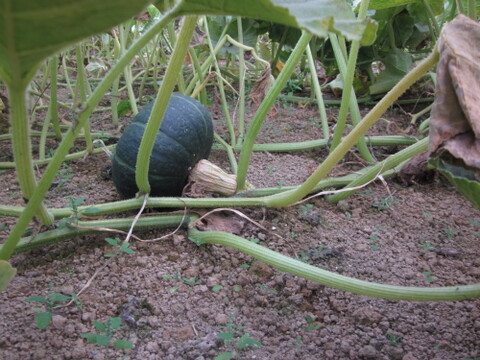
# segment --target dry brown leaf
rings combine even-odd
[[[463,161],[469,167],[480,169],[480,33],[480,24],[460,14],[455,20],[445,26],[439,43],[440,59],[438,63],[436,97],[431,113],[430,128],[430,142],[429,155],[438,155],[447,152],[452,156]]]
[[[260,77],[254,84],[252,88],[251,92],[249,96],[250,100],[256,105],[259,105],[262,101],[271,87],[274,81],[273,75],[272,75],[270,67],[266,67],[262,74]]]
[[[196,224],[196,226],[199,230],[206,231],[220,231],[238,235],[240,235],[246,222],[233,215],[229,215],[219,212],[209,214],[207,217],[206,217]]]

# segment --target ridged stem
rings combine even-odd
[[[156,98],[151,114],[150,118],[145,128],[144,134],[138,152],[136,167],[136,183],[140,193],[147,194],[150,192],[150,185],[148,179],[150,161],[150,156],[153,149],[154,143],[175,86],[182,66],[183,61],[186,55],[193,32],[195,28],[198,16],[187,16],[184,21],[182,28],[175,44],[174,50],[169,62],[162,84]]]
[[[218,244],[234,248],[278,269],[327,286],[357,294],[386,299],[417,301],[439,301],[472,299],[480,297],[480,284],[463,286],[433,287],[425,288],[417,287],[395,286],[364,281],[327,271],[291,258],[237,236],[228,233],[209,231],[202,232],[192,228],[189,232],[189,238],[198,243]]]
[[[245,190],[247,173],[252,151],[257,135],[260,130],[264,120],[282,89],[284,88],[287,82],[304,52],[308,43],[312,37],[312,35],[304,31],[296,45],[287,62],[257,110],[253,119],[250,124],[239,159],[237,175],[237,191]]]
[[[436,46],[434,51],[426,58],[422,61],[394,86],[382,99],[363,119],[344,139],[329,155],[307,180],[304,183],[294,190],[275,195],[266,200],[269,206],[287,206],[298,201],[311,192],[312,188],[330,172],[333,168],[365,133],[393,103],[399,97],[412,85],[417,81],[433,66],[438,62],[439,54]]]

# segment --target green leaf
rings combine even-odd
[[[94,322],[92,322],[95,327],[95,329],[99,332],[105,332],[107,328],[106,326],[107,325],[103,323],[95,320],[92,321]]]
[[[396,7],[412,3],[418,2],[418,0],[370,0],[368,8],[370,10],[377,10],[389,8]],[[355,4],[355,9],[357,12],[360,4],[360,0],[356,0],[354,4]]]
[[[15,275],[16,273],[16,268],[12,267],[11,264],[4,260],[0,260],[0,291],[3,291],[7,287],[9,283]]]
[[[52,313],[50,312],[40,312],[35,315],[35,322],[38,328],[40,329],[44,329],[48,327],[51,322],[52,318]]]
[[[108,322],[110,329],[115,330],[119,329],[121,326],[121,321],[122,321],[120,317],[110,317],[108,321]]]
[[[77,207],[83,203],[87,198],[86,196],[81,196],[76,199],[70,198],[70,199],[72,206],[77,206]],[[74,176],[74,174],[68,174],[61,177],[66,178],[70,178]]]
[[[214,360],[228,360],[233,359],[234,355],[230,352],[224,352],[214,358]]]
[[[370,86],[369,91],[370,94],[373,95],[385,93],[391,89],[404,77],[406,73],[397,69],[393,67],[387,67],[387,69],[381,72],[376,79],[374,84]]]
[[[25,302],[36,302],[47,303],[47,299],[43,296],[33,296],[26,299]]]
[[[212,287],[212,291],[216,293],[223,289],[223,286],[221,285],[216,285]]]
[[[119,244],[120,240],[119,238],[105,238],[105,241],[109,244],[113,246],[117,246]]]
[[[129,100],[123,100],[119,102],[117,106],[117,110],[118,116],[123,116],[127,114],[131,111],[131,104]]]
[[[231,341],[233,339],[234,335],[232,333],[228,332],[224,332],[222,333],[218,333],[217,336],[225,342],[227,343]]]
[[[122,253],[123,252],[127,254],[133,254],[134,252],[135,251],[129,248],[130,244],[131,243],[125,242],[127,243],[123,243],[120,247],[119,249]]]
[[[89,333],[85,333],[80,335],[82,338],[86,339],[89,344],[96,344],[96,339],[98,335],[97,334]]]
[[[477,209],[480,209],[480,182],[476,181],[475,176],[468,170],[461,167],[455,166],[447,163],[439,159],[432,159],[429,161],[429,165],[435,168],[453,184],[461,194],[467,198]]]
[[[113,344],[114,348],[117,349],[131,349],[134,347],[132,343],[126,340],[118,339],[119,340],[115,340],[115,341]]]
[[[104,335],[96,335],[95,341],[96,341],[95,343],[99,345],[108,346],[110,342],[112,339],[112,337]]]
[[[62,302],[67,301],[65,300],[70,300],[71,298],[70,296],[59,293],[55,293],[48,296],[50,301],[55,303]]]
[[[238,341],[236,346],[240,349],[243,349],[249,347],[263,347],[263,344],[251,338],[250,337],[248,333],[245,333]]]
[[[41,0],[0,0],[0,75],[9,86],[22,82],[25,87],[40,63],[45,59],[71,44],[91,35],[105,31],[137,14],[151,2],[147,0]]]
[[[197,14],[220,15],[233,15],[280,23],[285,25],[304,29],[320,37],[326,37],[329,31],[340,33],[350,40],[360,40],[364,46],[373,43],[377,26],[376,22],[370,19],[357,20],[350,6],[345,0],[245,0],[241,1],[235,0],[212,1],[208,0],[179,0],[174,11],[177,15]]]

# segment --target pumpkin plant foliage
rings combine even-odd
[[[100,1],[92,0],[0,0],[0,76],[9,86],[14,81],[22,80],[25,85],[31,78],[40,62],[67,46],[91,35],[105,31],[139,13],[151,1],[145,0],[104,0]]]
[[[218,15],[229,15],[245,17],[274,22],[306,30],[319,37],[327,37],[329,30],[343,35],[350,40],[359,40],[364,45],[368,45],[374,42],[376,29],[376,22],[369,19],[358,20],[351,8],[345,0],[245,0],[241,1],[235,0],[178,0],[174,7],[174,12],[179,15],[197,14]],[[156,2],[156,6],[165,11],[164,0]]]

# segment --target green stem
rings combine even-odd
[[[345,186],[345,188],[352,188],[364,185],[386,171],[397,166],[418,154],[428,149],[428,138],[424,138],[418,142],[400,151],[384,160],[369,168],[369,171],[365,172],[364,174]],[[336,203],[341,200],[345,199],[359,190],[353,190],[338,193],[329,197],[328,196],[328,201]]]
[[[439,35],[441,30],[438,23],[434,13],[428,1],[426,0],[422,0],[429,18],[429,27],[432,28],[432,27],[436,30],[431,29],[431,33],[432,37],[433,40],[436,41]]]
[[[38,211],[36,215],[43,225],[49,225],[53,222],[53,218],[48,212],[41,199],[37,201],[31,198],[37,186],[32,157],[30,137],[30,128],[27,115],[26,101],[25,92],[26,88],[19,83],[17,88],[15,82],[12,86],[8,86],[10,103],[11,127],[14,159],[16,168],[17,176],[24,200],[30,203],[37,205]]]
[[[217,79],[218,89],[221,97],[223,113],[225,117],[225,121],[229,131],[230,139],[231,146],[235,146],[236,142],[236,138],[235,131],[228,107],[228,103],[226,98],[224,86],[223,81],[221,74],[220,67],[215,56],[213,59],[215,70],[217,75]],[[211,39],[209,31],[208,21],[205,16],[205,30],[207,34],[207,40],[210,51],[212,53],[214,52],[214,48]]]
[[[35,249],[70,238],[78,238],[89,234],[109,231],[106,229],[124,230],[129,230],[134,219],[128,218],[121,219],[110,219],[90,221],[79,221],[75,224],[80,227],[66,226],[61,228],[43,232],[35,236],[26,237],[21,239],[13,252],[18,253]],[[184,227],[198,215],[186,214],[186,216],[180,215],[168,215],[144,217],[140,218],[135,225],[135,230],[146,230],[171,227],[181,225]],[[2,245],[0,246],[1,251]]]
[[[86,103],[87,98],[87,94],[90,90],[85,70],[84,62],[84,56],[82,44],[78,44],[75,49],[76,54],[77,74],[76,93],[79,98],[76,99],[75,104],[80,107]],[[84,126],[86,149],[90,153],[93,149],[93,144],[91,136],[91,128],[89,120]]]
[[[278,269],[327,286],[357,294],[386,299],[417,301],[438,301],[471,299],[480,297],[480,284],[463,286],[435,287],[424,288],[416,287],[396,286],[374,283],[345,276],[321,269],[281,254],[242,238],[228,233],[209,231],[202,232],[193,228],[189,230],[189,238],[200,244],[204,243],[224,245],[238,250],[249,255]]]
[[[304,31],[296,45],[287,62],[260,105],[251,123],[248,131],[245,140],[239,159],[237,177],[237,191],[241,191],[245,189],[246,177],[249,163],[253,147],[255,143],[256,137],[262,125],[264,120],[279,94],[285,86],[287,82],[304,52],[312,36],[312,35]]]
[[[276,195],[266,199],[268,206],[285,206],[297,202],[309,193],[314,186],[330,172],[333,168],[365,133],[393,103],[400,96],[412,85],[422,77],[425,72],[426,72],[438,62],[439,54],[436,46],[434,51],[426,58],[422,61],[394,86],[384,97],[345,138],[304,183],[294,190]]]
[[[134,115],[138,113],[138,109],[132,83],[133,83],[132,74],[130,64],[124,70],[124,76],[127,88],[127,91],[132,111]],[[119,25],[119,38],[121,50],[121,54],[125,51],[128,34],[129,30],[128,30],[130,21],[126,24]]]
[[[330,135],[328,123],[328,117],[326,111],[322,93],[321,88],[319,83],[316,69],[312,53],[309,44],[306,50],[312,81],[313,86],[320,116],[322,126],[323,138],[328,139]]]
[[[119,125],[118,109],[119,89],[120,81],[120,77],[117,77],[114,81],[112,85],[110,104],[111,104],[112,124],[116,127],[120,126]],[[121,54],[121,46],[115,31],[113,31],[113,44],[114,48],[113,52],[116,60]]]
[[[61,140],[62,136],[60,128],[59,120],[58,115],[58,100],[57,95],[58,83],[57,74],[59,62],[58,61],[58,56],[55,56],[50,59],[50,91],[51,95],[49,105],[49,112],[53,129],[57,139]]]
[[[345,77],[348,69],[339,44],[338,39],[335,34],[330,34],[330,40],[336,56],[337,64],[343,77]],[[361,116],[357,98],[354,91],[352,85],[350,94],[351,94],[348,106],[350,109],[352,121],[352,124],[356,125],[361,121]],[[375,160],[370,153],[363,137],[362,137],[357,144],[357,147],[359,151],[361,156],[368,162],[375,162]],[[336,131],[339,129],[339,125],[344,128],[346,123],[346,113],[341,118],[342,112],[340,108],[340,113],[337,120]],[[344,94],[341,101],[341,106],[344,102]],[[343,129],[339,134],[341,135],[343,133]],[[346,111],[344,112],[348,111],[348,107]],[[332,145],[333,147],[333,140]],[[345,89],[345,83],[344,86]]]
[[[332,151],[337,147],[341,140],[345,128],[348,109],[352,108],[352,119],[355,126],[360,119],[360,114],[355,97],[355,93],[353,87],[353,83],[358,55],[360,47],[360,41],[354,40],[351,45],[350,52],[346,66],[343,65],[344,61],[347,57],[342,56],[342,53],[335,53],[336,59],[341,70],[343,81],[343,85],[342,100],[338,117],[337,123],[332,140],[330,151]],[[361,156],[368,162],[374,162],[375,160],[368,150],[364,139],[362,137],[358,142],[357,146]],[[367,9],[368,9],[369,0],[363,0],[360,5],[358,17],[361,20],[365,18]],[[330,40],[337,38],[331,34]]]
[[[235,175],[237,172],[238,167],[237,163],[233,149],[233,147],[224,140],[216,133],[214,133],[214,137],[219,144],[221,148],[225,149],[227,151],[227,155],[229,159],[232,171]]]
[[[159,130],[171,96],[179,75],[183,61],[186,55],[188,48],[198,17],[196,16],[187,16],[184,22],[179,36],[175,44],[175,48],[171,57],[161,86],[157,96],[139,148],[136,166],[136,183],[141,194],[149,194],[150,188],[148,177],[150,161],[150,157],[157,134]]]
[[[203,73],[202,72],[201,64],[200,64],[195,48],[190,48],[189,51],[190,56],[192,60],[193,64],[195,70],[199,76],[199,86],[204,82],[205,78]],[[205,87],[201,90],[199,97],[200,101],[203,105],[207,106],[207,93]]]
[[[23,211],[12,231],[4,243],[0,252],[0,260],[8,260],[29,223],[36,213],[38,208],[43,209],[42,201],[74,141],[82,128],[88,120],[90,115],[108,90],[113,82],[121,73],[124,67],[128,65],[133,57],[140,51],[165,24],[173,18],[175,9],[164,14],[164,16],[140,37],[118,61],[115,65],[99,84],[86,104],[77,121],[65,135],[38,184],[29,202]],[[24,96],[25,85],[22,89],[18,89],[14,97],[23,101],[22,111],[25,111]],[[26,132],[20,135],[21,140],[28,139],[28,127]],[[26,114],[24,116],[26,120]]]
[[[238,51],[239,87],[239,103],[237,120],[238,138],[238,143],[242,145],[245,129],[244,130],[245,117],[245,66],[244,51],[243,47],[238,47]],[[238,37],[239,43],[243,44],[244,41],[243,36],[243,26],[241,17],[237,17]]]
[[[70,93],[70,95],[73,99],[75,97],[75,93],[71,84],[70,78],[68,74],[68,68],[66,62],[66,54],[62,54],[62,65],[63,73],[66,85]]]

